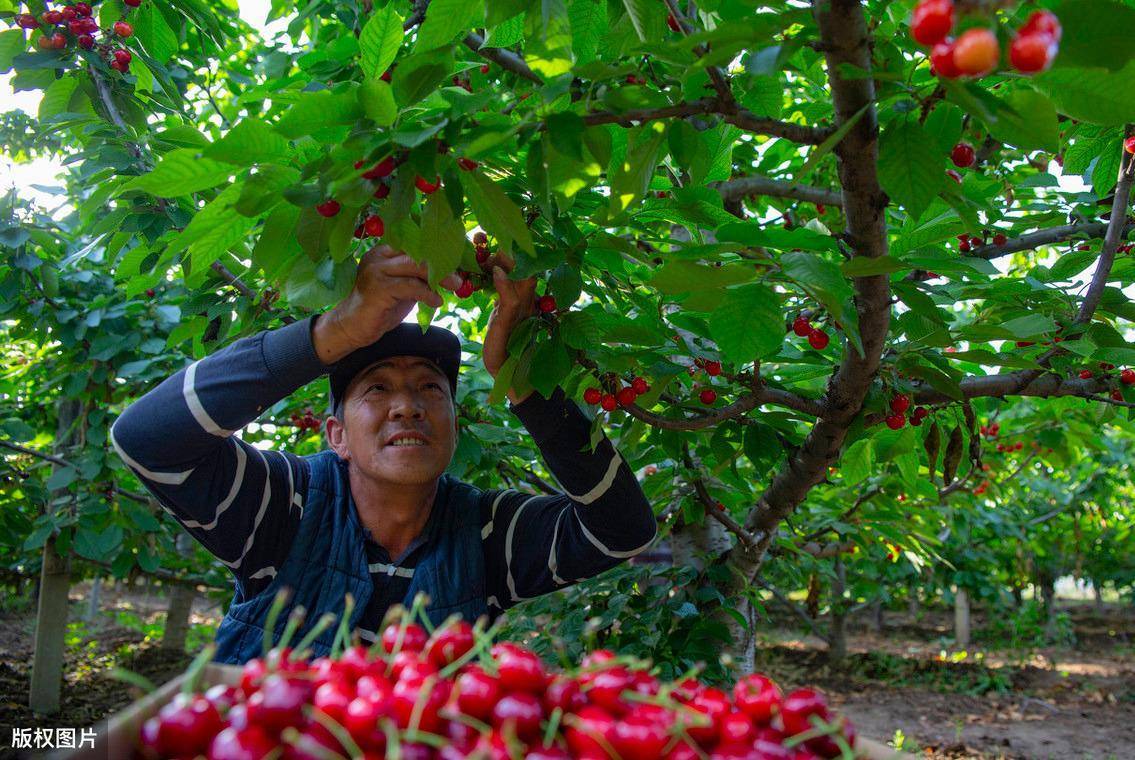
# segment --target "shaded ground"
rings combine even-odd
[[[902,731],[908,749],[924,749],[928,758],[1027,758],[1031,760],[1135,759],[1135,617],[1130,609],[1112,609],[1102,616],[1090,607],[1069,609],[1078,644],[1073,648],[1044,648],[1029,652],[1009,652],[970,646],[963,659],[948,648],[948,617],[940,612],[915,619],[899,617],[881,634],[859,629],[850,636],[848,663],[838,671],[826,665],[822,642],[776,634],[765,637],[760,666],[790,685],[814,684],[826,690],[867,736],[886,742]]]

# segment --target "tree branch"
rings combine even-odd
[[[724,201],[739,200],[749,196],[764,196],[788,198],[815,204],[842,206],[842,195],[834,191],[802,185],[789,181],[760,176],[749,176],[716,183],[716,187]]]
[[[1084,380],[1051,374],[1039,375],[1026,385],[1019,387],[1022,378],[1037,371],[1033,370],[1022,370],[1016,372],[985,376],[964,378],[960,384],[964,398],[1018,396],[1048,397],[1075,396],[1098,401],[1106,400],[1095,395],[1108,387],[1102,377]],[[917,384],[912,395],[913,400],[919,404],[948,403],[958,400],[924,384]]]
[[[210,268],[222,279],[243,295],[255,302],[259,300],[263,309],[268,312],[275,312],[276,310],[265,300],[261,298],[245,284],[230,270],[219,261],[214,261]],[[290,324],[296,321],[295,318],[287,314],[281,314],[280,317],[285,324]]]
[[[30,456],[67,468],[78,470],[77,466],[57,456],[45,453],[7,441],[0,440],[0,446]],[[133,501],[149,505],[151,501],[147,496],[121,488],[116,485],[112,484],[113,490],[120,495]]]
[[[727,110],[736,110],[736,102],[728,80],[723,69],[718,66],[708,66],[706,71],[721,102],[727,106]],[[678,6],[676,0],[664,0],[671,15],[678,25],[684,37],[694,32],[694,28],[690,25]],[[704,57],[709,51],[707,45],[699,44],[693,48],[693,52],[699,57]]]
[[[539,85],[544,83],[542,78],[531,69],[522,57],[504,48],[483,47],[484,38],[474,32],[470,32],[463,40],[464,45],[479,55],[506,70],[514,73]]]
[[[1105,234],[1109,225],[1103,222],[1069,224],[1051,227],[1010,239],[1003,245],[986,245],[973,249],[967,256],[990,260],[1014,253],[1030,250],[1043,246],[1076,239],[1088,239],[1097,238]]]

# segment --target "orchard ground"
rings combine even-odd
[[[1061,621],[1074,636],[1074,644],[1036,649],[1013,647],[979,610],[974,615],[975,645],[963,652],[952,646],[952,611],[932,604],[918,611],[886,610],[881,631],[866,609],[851,620],[846,665],[838,670],[826,665],[825,645],[785,618],[773,617],[758,634],[758,667],[788,687],[817,685],[858,724],[863,735],[890,743],[901,735],[904,747],[930,758],[1122,759],[1135,719],[1135,608],[1125,603],[1060,599]],[[102,589],[99,612],[87,622],[89,582],[73,586],[62,712],[49,718],[35,716],[17,696],[27,693],[34,615],[26,600],[7,595],[0,617],[0,690],[7,698],[0,706],[0,728],[4,748],[12,727],[86,726],[124,707],[141,692],[107,675],[112,666],[126,668],[160,684],[184,670],[192,656],[159,647],[167,601],[157,585],[149,593],[141,586]],[[222,603],[197,596],[191,617],[190,647],[199,647],[220,621]],[[0,748],[0,758],[15,757],[9,749]]]

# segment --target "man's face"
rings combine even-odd
[[[457,442],[457,424],[448,379],[434,363],[420,357],[400,356],[381,360],[357,375],[348,386],[338,418],[328,420],[327,431],[329,443],[340,456],[370,478],[393,485],[422,485],[434,482],[442,475],[452,459]],[[395,434],[411,431],[426,439],[425,445],[392,445]]]

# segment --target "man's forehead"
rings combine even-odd
[[[425,368],[445,377],[445,373],[440,369],[436,363],[422,357],[410,356],[387,357],[369,366],[357,375],[358,379],[385,370],[402,368],[403,369]]]

